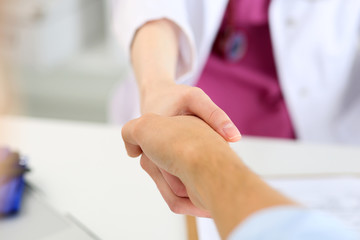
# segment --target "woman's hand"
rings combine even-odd
[[[166,116],[189,115],[193,115],[199,117],[228,141],[234,142],[239,140],[241,137],[240,133],[225,112],[218,107],[203,91],[198,88],[182,85],[176,85],[175,80],[179,56],[178,35],[178,27],[170,21],[165,19],[159,20],[147,23],[139,29],[134,38],[132,46],[132,63],[134,72],[140,89],[142,113],[155,113]]]
[[[178,85],[170,81],[165,81],[160,84],[154,84],[142,92],[141,107],[142,113],[154,113],[165,116],[170,116],[193,115],[198,117],[204,121],[217,132],[226,140],[230,142],[235,142],[241,139],[240,133],[225,112],[216,105],[200,88],[183,85]]]

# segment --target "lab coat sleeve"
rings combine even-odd
[[[236,228],[230,236],[228,240],[238,240],[242,239],[255,240],[275,239],[280,240],[303,240],[301,239],[314,240],[324,239],[331,240],[354,240],[359,239],[355,232],[351,230],[342,223],[332,217],[317,211],[296,207],[276,207],[261,211],[248,218],[246,221]]]
[[[125,52],[126,57],[129,58],[131,46],[132,42],[137,30],[146,23],[153,20],[164,19],[168,19],[174,23],[178,32],[178,36],[180,51],[177,69],[177,78],[179,78],[185,74],[194,70],[196,56],[194,36],[189,23],[187,7],[185,0],[113,0],[113,7],[114,11],[113,18],[113,28],[117,38]]]
[[[130,47],[136,32],[142,25],[149,21],[166,18],[174,23],[178,32],[179,50],[179,56],[176,77],[177,83],[188,84],[194,84],[201,72],[210,52],[228,2],[228,0],[139,0],[113,0],[114,18],[113,26],[118,40],[129,58]]]

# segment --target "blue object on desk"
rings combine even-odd
[[[8,183],[0,187],[0,203],[1,201],[0,208],[0,215],[5,216],[7,216],[15,214],[20,210],[22,197],[25,185],[24,176],[20,176],[8,182]]]
[[[3,181],[0,185],[0,216],[7,216],[12,215],[18,213],[21,207],[22,198],[25,187],[25,182],[24,175],[28,170],[27,166],[27,162],[24,158],[19,158],[17,163],[12,167],[21,169],[22,173],[19,175],[9,179],[4,180],[7,176],[0,176],[0,181]],[[0,149],[1,152],[0,157],[0,161],[5,161],[10,152],[8,149]]]

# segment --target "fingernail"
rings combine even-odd
[[[223,130],[226,136],[229,140],[234,141],[240,140],[241,136],[240,132],[239,131],[236,126],[232,123],[229,123],[224,126]]]

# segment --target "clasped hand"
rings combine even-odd
[[[225,140],[233,142],[238,141],[241,137],[240,133],[225,112],[218,107],[201,89],[167,82],[158,85],[146,88],[146,92],[142,92],[142,103],[141,105],[143,113],[155,113],[164,116],[186,116],[193,115],[198,117],[197,121],[203,120],[202,125],[208,125],[198,137],[195,141],[194,135],[200,133],[196,128],[199,123],[193,125],[193,121],[186,118],[179,118],[169,119],[160,127],[157,122],[154,126],[145,123],[144,119],[155,118],[147,116],[138,121],[147,125],[151,129],[147,129],[141,126],[142,130],[148,133],[152,129],[156,126],[163,129],[163,131],[155,131],[152,137],[153,141],[162,139],[163,143],[154,147],[160,152],[166,151],[170,152],[174,151],[184,158],[184,152],[189,148],[197,152],[209,151],[212,148],[204,149],[194,147],[205,141],[212,141],[214,136],[218,137],[222,136]],[[199,204],[195,204],[194,200],[189,195],[189,190],[180,177],[168,171],[166,167],[162,167],[155,163],[157,159],[152,158],[140,148],[138,143],[136,155],[130,150],[131,156],[137,156],[142,154],[141,161],[141,166],[152,178],[156,184],[160,192],[172,211],[176,213],[185,214],[203,217],[210,217],[210,214]],[[212,138],[208,140],[205,136],[207,131],[213,132]],[[188,139],[182,141],[178,141],[179,138],[184,138],[186,134]],[[178,161],[182,164],[187,159],[182,159]],[[181,120],[185,121],[180,124],[173,125]],[[189,126],[184,126],[185,122],[188,122]],[[185,133],[183,128],[187,128],[187,133]],[[139,127],[139,122],[135,125]],[[176,147],[174,145],[176,139]],[[172,136],[169,136],[171,132]]]

